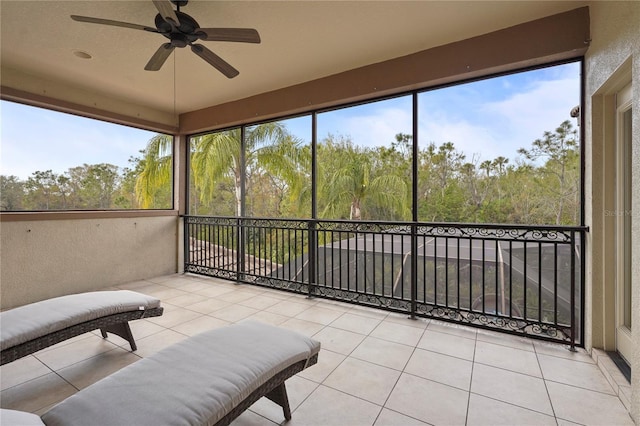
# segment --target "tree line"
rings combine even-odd
[[[536,224],[578,224],[580,208],[580,152],[577,133],[570,121],[563,121],[554,131],[547,131],[528,147],[519,149],[519,157],[513,161],[502,156],[482,161],[457,149],[453,142],[431,143],[418,149],[416,185],[419,221]],[[258,217],[311,217],[311,147],[291,135],[284,125],[275,122],[245,128],[245,149],[242,156],[239,128],[192,138],[190,148],[189,210],[191,214],[212,215],[244,215]],[[5,211],[40,210],[171,208],[172,190],[172,137],[156,134],[139,156],[130,158],[128,167],[120,168],[111,164],[83,164],[58,175],[50,170],[34,172],[26,181],[13,176],[0,176],[0,209]],[[388,146],[371,147],[355,144],[348,135],[330,135],[318,142],[316,152],[317,174],[316,198],[318,218],[330,219],[371,220],[410,220],[413,190],[412,135],[398,134]]]
[[[576,130],[569,121],[563,121],[554,131],[547,131],[529,147],[519,149],[519,158],[513,161],[502,156],[481,162],[476,156],[468,157],[451,142],[439,144],[431,143],[418,150],[417,169],[417,195],[418,217],[419,221],[572,225],[580,222],[580,148]],[[316,200],[318,217],[324,219],[370,220],[411,220],[413,174],[412,165],[412,135],[398,134],[388,146],[369,147],[355,144],[348,136],[330,135],[318,143],[316,152],[317,174]],[[297,140],[276,122],[246,129],[244,162],[246,166],[244,212],[245,216],[307,218],[311,216],[312,189],[310,145]],[[192,142],[192,162],[189,205],[191,214],[233,216],[242,213],[242,186],[240,170],[240,130],[231,130],[202,136]]]
[[[171,185],[161,185],[155,188],[151,203],[146,205],[142,201],[141,192],[145,170],[157,168],[148,166],[153,159],[154,147],[158,140],[164,140],[171,143],[172,137],[164,135],[157,135],[150,140],[146,149],[139,152],[140,156],[129,158],[127,167],[119,167],[109,163],[85,164],[70,168],[62,173],[56,173],[51,170],[35,171],[25,180],[15,176],[0,175],[0,211],[86,210],[131,209],[146,208],[171,208]],[[166,156],[166,152],[157,149],[154,151]]]

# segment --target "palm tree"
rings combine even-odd
[[[241,215],[241,142],[241,133],[239,128],[226,131],[215,132],[192,139],[191,158],[191,169],[194,187],[202,203],[207,205],[214,199],[217,188],[216,184],[226,177],[230,177],[233,181],[237,215]],[[279,123],[267,123],[247,128],[245,134],[245,170],[250,182],[250,175],[257,170],[262,169],[289,182],[293,182],[297,175],[300,161],[300,141],[289,134],[285,127]],[[140,171],[135,186],[137,199],[143,209],[153,205],[160,189],[170,187],[172,176],[172,136],[158,134],[152,138],[143,152],[143,157],[139,162]]]
[[[140,170],[135,182],[135,193],[141,208],[150,208],[156,204],[157,198],[163,189],[171,188],[172,174],[172,155],[173,137],[168,135],[158,134],[149,141],[146,148],[143,152],[144,155],[137,166]]]
[[[192,171],[195,189],[199,192],[202,203],[207,204],[213,199],[216,189],[216,183],[227,177],[232,179],[234,188],[236,204],[236,215],[242,216],[242,194],[241,133],[239,128],[226,131],[216,132],[201,136],[195,139],[192,146]],[[272,175],[280,177],[285,181],[292,182],[296,175],[296,171],[300,162],[300,141],[290,135],[285,126],[280,123],[272,122],[245,128],[245,145],[244,163],[248,183],[250,184],[252,174],[259,170],[263,170]]]
[[[376,217],[376,219],[395,218],[401,218],[408,213],[407,185],[401,177],[381,170],[374,165],[374,151],[354,147],[350,140],[343,140],[336,144],[330,136],[322,146],[326,152],[323,161],[319,161],[319,166],[323,177],[320,183],[319,197],[324,205],[321,216],[327,218],[335,218],[340,216],[342,211],[348,206],[350,220],[359,220],[363,218],[362,210],[366,200],[370,200],[372,207],[379,207],[380,214],[392,217]]]

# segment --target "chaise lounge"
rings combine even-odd
[[[138,361],[78,392],[55,406],[40,418],[35,414],[3,409],[0,418],[3,424],[20,424],[53,426],[64,425],[177,425],[227,425],[256,401],[264,396],[281,406],[286,420],[292,419],[284,381],[317,361],[320,343],[298,333],[253,321],[244,322],[209,331],[179,342],[151,356]]]
[[[0,313],[0,366],[8,363],[73,337],[95,330],[100,329],[103,337],[107,339],[108,333],[116,334],[129,342],[132,352],[137,349],[128,321],[162,315],[163,311],[159,299],[128,290],[118,291],[102,291],[74,294],[50,299],[26,305]]]

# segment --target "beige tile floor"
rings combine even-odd
[[[0,367],[0,406],[42,414],[55,404],[81,389],[121,368],[172,344],[202,331],[250,318],[299,331],[322,342],[318,364],[291,378],[287,383],[293,418],[288,425],[558,425],[625,425],[634,424],[611,386],[592,358],[582,350],[574,353],[561,346],[426,319],[410,320],[407,316],[318,299],[210,278],[177,274],[118,286],[161,298],[166,311],[162,317],[131,322],[138,346],[136,353],[129,352],[125,341],[115,336],[105,340],[96,333],[85,334],[4,366]],[[273,425],[284,422],[280,408],[263,398],[236,420],[233,425]]]

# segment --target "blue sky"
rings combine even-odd
[[[139,150],[144,149],[147,142],[157,133],[113,124],[15,103],[2,101],[0,105],[1,128],[0,135],[0,175],[15,175],[22,179],[26,179],[35,171],[52,170],[56,173],[62,173],[73,167],[85,164],[109,163],[122,167],[127,167],[130,156],[137,156]]]
[[[513,164],[519,148],[530,148],[533,141],[542,137],[544,131],[553,131],[563,121],[569,119],[575,127],[578,123],[568,115],[570,110],[580,103],[580,66],[578,62],[564,65],[516,74],[433,90],[419,94],[418,101],[419,118],[418,137],[421,148],[432,142],[438,145],[450,141],[471,160],[474,156],[480,160],[491,160],[499,156],[508,157]],[[318,116],[319,141],[328,133],[347,135],[357,144],[368,146],[390,145],[397,133],[411,133],[411,96],[399,98],[331,112]]]
[[[563,65],[424,92],[419,95],[419,139],[421,148],[432,142],[438,145],[450,141],[471,160],[491,160],[498,156],[510,157],[510,163],[515,163],[518,148],[529,148],[535,139],[542,137],[544,131],[555,129],[563,120],[570,119],[575,127],[577,122],[569,117],[569,110],[580,103],[580,63]],[[62,173],[73,166],[105,162],[126,168],[130,156],[138,155],[155,133],[3,101],[0,104],[0,174],[17,176],[24,180],[35,171],[52,169],[56,173]],[[318,114],[318,141],[330,134],[348,136],[357,144],[365,146],[389,146],[397,133],[411,133],[411,96],[406,96]],[[302,140],[310,141],[311,120],[308,116],[286,121],[287,127]]]

